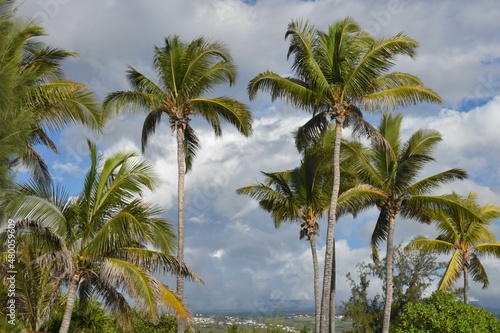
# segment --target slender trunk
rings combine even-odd
[[[467,261],[464,265],[463,269],[464,279],[464,289],[463,293],[464,301],[465,304],[469,304],[469,298],[468,294],[469,290],[469,286],[468,269],[468,263]]]
[[[335,242],[335,236],[333,240],[334,246],[334,251],[332,257],[332,273],[331,278],[330,299],[330,314],[329,318],[330,332],[335,332],[336,307],[335,301],[336,283],[336,263]]]
[[[386,266],[386,294],[385,301],[383,322],[382,333],[387,333],[389,332],[391,313],[393,293],[393,261],[394,247],[393,240],[394,242],[395,220],[395,214],[391,213],[389,219],[389,225],[387,237],[387,243]]]
[[[310,235],[310,243],[313,263],[314,281],[314,289],[315,311],[315,332],[319,333],[320,321],[320,308],[319,285],[319,268],[317,254],[315,239],[315,235]]]
[[[335,307],[330,310],[330,305],[331,303],[335,304],[334,293],[332,295],[331,290],[336,288],[332,285],[333,263],[334,263],[333,258],[335,254],[334,233],[336,218],[337,201],[340,185],[340,147],[342,131],[342,121],[336,120],[336,132],[334,148],[333,169],[333,178],[332,192],[328,218],[327,235],[326,242],[325,261],[321,309],[320,318],[320,333],[328,333],[331,324],[335,328]],[[331,322],[329,317],[333,315]],[[334,328],[332,332],[336,331]]]
[[[69,329],[70,324],[76,296],[76,291],[78,286],[79,280],[79,275],[74,273],[71,278],[69,287],[67,295],[67,299],[66,306],[62,321],[60,328],[59,333],[67,333]]]
[[[184,189],[185,167],[184,137],[184,127],[181,125],[177,125],[176,129],[177,135],[177,152],[178,174],[178,214],[177,257],[178,262],[182,265],[184,261]],[[177,278],[177,294],[183,301],[184,297],[184,277],[178,273]],[[184,333],[184,323],[182,319],[178,318],[177,323],[177,333]]]

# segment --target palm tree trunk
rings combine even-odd
[[[468,297],[469,288],[468,269],[468,263],[466,262],[463,268],[464,280],[464,289],[463,293],[464,301],[465,304],[469,304],[469,295]]]
[[[389,332],[391,313],[393,293],[393,264],[394,244],[395,218],[395,214],[391,213],[389,220],[389,224],[387,238],[386,268],[386,293],[384,309],[383,325],[382,329],[382,333],[387,333]]]
[[[332,273],[331,278],[330,299],[330,311],[329,322],[330,328],[329,332],[335,332],[336,306],[335,302],[336,282],[336,265],[335,244],[335,236],[333,240],[334,246],[334,250],[332,258]]]
[[[310,242],[312,257],[313,264],[314,280],[314,289],[315,311],[315,332],[319,333],[320,323],[320,308],[319,285],[319,268],[317,254],[315,239],[315,235],[310,235]]]
[[[333,178],[332,192],[328,217],[327,235],[326,242],[325,261],[321,309],[320,318],[320,333],[327,333],[333,324],[333,330],[330,332],[335,332],[335,305],[332,310],[330,304],[335,304],[335,294],[330,291],[335,290],[335,282],[332,278],[334,261],[333,259],[335,255],[334,232],[336,220],[336,214],[337,202],[340,185],[340,149],[342,130],[342,118],[339,122],[337,118],[336,125],[336,132],[334,148],[333,169]],[[330,316],[334,317],[330,320]]]
[[[178,214],[177,257],[179,264],[183,265],[184,253],[184,184],[185,172],[184,133],[184,128],[182,124],[176,126],[177,138],[177,152],[178,174]],[[183,301],[184,287],[184,279],[182,275],[178,273],[177,278],[177,294]],[[180,317],[177,321],[177,333],[184,333],[184,324]]]
[[[70,324],[73,310],[75,301],[76,292],[79,281],[79,276],[77,273],[72,275],[68,291],[67,296],[66,306],[62,321],[60,328],[59,333],[67,333],[69,329]]]

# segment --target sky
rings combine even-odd
[[[419,105],[396,111],[404,113],[402,135],[406,138],[421,127],[439,130],[443,138],[435,154],[437,161],[423,171],[422,176],[457,167],[467,169],[470,179],[446,185],[438,194],[456,192],[466,196],[471,190],[478,193],[480,203],[500,203],[500,13],[496,0],[465,1],[461,0],[423,1],[396,0],[380,1],[359,0],[347,1],[325,0],[308,1],[290,0],[140,0],[25,0],[19,2],[18,15],[29,16],[46,28],[47,36],[42,39],[47,44],[79,53],[79,57],[64,62],[64,69],[70,79],[86,83],[101,98],[112,91],[129,89],[124,75],[128,64],[151,77],[155,77],[151,66],[154,46],[163,46],[165,36],[176,35],[188,42],[200,36],[226,43],[238,67],[239,75],[235,86],[218,88],[212,96],[228,95],[247,103],[254,116],[253,135],[246,139],[229,126],[224,126],[223,138],[215,138],[209,126],[194,118],[193,125],[203,143],[192,170],[186,177],[186,235],[185,262],[205,281],[204,285],[186,283],[186,302],[193,312],[233,310],[259,312],[275,310],[280,301],[311,301],[313,297],[311,257],[309,243],[299,239],[299,225],[285,224],[275,230],[271,217],[259,208],[257,202],[249,197],[234,194],[237,188],[263,181],[260,171],[280,171],[298,166],[299,157],[295,150],[291,133],[309,118],[309,114],[279,102],[271,102],[268,94],[260,92],[255,100],[249,101],[246,90],[249,80],[259,73],[269,69],[281,75],[291,74],[291,62],[286,59],[288,44],[284,37],[288,23],[293,19],[308,19],[322,31],[335,21],[350,16],[377,37],[390,36],[402,31],[420,42],[416,59],[399,58],[394,69],[416,75],[443,97],[443,104]],[[75,125],[52,135],[61,151],[59,156],[41,149],[54,178],[76,193],[82,186],[83,176],[89,166],[86,139],[94,140],[105,157],[119,151],[140,151],[140,133],[145,114],[119,116],[108,124],[104,134],[96,134]],[[356,263],[370,260],[369,240],[377,217],[375,208],[355,218],[343,217],[337,225],[337,304],[351,296],[345,275],[356,270]],[[151,138],[144,156],[154,163],[163,185],[157,190],[145,198],[165,209],[165,216],[176,226],[176,170],[175,137],[164,123]],[[483,258],[492,285],[484,291],[478,283],[471,284],[470,298],[486,306],[497,306],[500,298],[500,259]],[[418,234],[434,238],[437,234],[433,226],[424,226],[416,222],[397,220],[395,243],[406,243]],[[321,268],[324,255],[326,224],[322,220],[317,244]],[[490,228],[500,239],[500,221],[496,221]],[[380,114],[365,116],[374,125],[378,125]],[[381,292],[380,284],[373,280],[374,292]],[[175,288],[174,278],[166,278],[166,282]]]

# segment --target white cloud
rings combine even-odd
[[[66,173],[76,178],[81,178],[84,174],[84,170],[81,169],[81,168],[74,164],[70,163],[61,163],[57,161],[53,163],[52,167],[58,176],[62,176],[58,173]]]

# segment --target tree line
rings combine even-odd
[[[60,64],[75,53],[45,45],[40,39],[44,29],[26,18],[17,18],[13,0],[0,0],[0,107],[4,124],[0,129],[0,204],[3,224],[9,219],[16,220],[16,318],[31,330],[47,328],[61,297],[65,297],[59,332],[68,333],[75,309],[82,314],[96,296],[117,319],[123,329],[132,329],[130,298],[154,321],[165,311],[172,311],[178,317],[177,332],[183,332],[190,323],[189,311],[183,302],[185,278],[203,282],[184,262],[184,182],[186,173],[190,171],[201,143],[191,125],[192,116],[206,119],[217,137],[222,134],[222,123],[233,125],[244,137],[252,134],[252,113],[246,104],[229,96],[209,97],[222,84],[232,85],[237,77],[237,68],[226,44],[200,37],[186,44],[177,35],[165,37],[163,46],[154,48],[152,65],[157,78],[150,78],[130,66],[125,73],[131,90],[110,92],[101,103],[86,85],[66,79]],[[464,302],[468,301],[468,275],[486,287],[490,281],[478,257],[485,254],[500,257],[500,244],[487,227],[500,215],[500,207],[494,204],[478,205],[476,194],[433,195],[432,191],[449,182],[467,178],[467,171],[456,168],[419,179],[422,168],[435,160],[432,154],[442,138],[436,130],[420,129],[403,142],[400,133],[403,116],[391,111],[419,103],[441,103],[440,96],[412,74],[391,71],[398,56],[414,57],[419,42],[402,33],[390,37],[374,38],[350,17],[336,21],[323,32],[308,21],[292,20],[285,33],[293,76],[283,77],[268,70],[257,75],[248,83],[248,95],[252,100],[260,90],[269,93],[273,101],[279,99],[311,114],[311,119],[294,130],[296,146],[301,155],[300,165],[296,169],[264,173],[265,182],[237,189],[238,193],[254,197],[263,209],[270,212],[277,227],[283,222],[299,222],[300,237],[309,239],[313,259],[316,314],[315,331],[324,333],[335,331],[335,226],[339,218],[348,214],[355,216],[373,205],[380,211],[371,240],[374,261],[378,260],[377,250],[381,242],[386,242],[384,313],[381,324],[381,332],[389,332],[393,295],[394,231],[397,217],[411,218],[424,223],[436,223],[439,234],[436,239],[416,238],[409,247],[453,255],[439,284],[446,291],[460,275],[464,275]],[[146,114],[141,134],[142,152],[163,118],[176,136],[178,174],[177,233],[168,220],[161,217],[163,210],[144,201],[142,195],[145,189],[154,190],[158,184],[153,165],[134,153],[117,153],[107,158],[100,157],[94,143],[88,142],[90,166],[80,192],[75,195],[52,181],[48,165],[36,149],[38,144],[59,152],[48,133],[72,124],[81,124],[99,132],[118,113],[141,112]],[[327,219],[325,260],[322,289],[315,240],[320,220],[325,214]],[[5,246],[6,230],[1,233],[2,261],[0,268],[3,277],[11,271]],[[176,292],[163,284],[157,275],[167,273],[177,275]],[[363,112],[383,112],[380,124],[377,128],[363,119]],[[32,181],[17,181],[16,172],[21,166],[32,173]],[[353,131],[353,137],[345,140],[342,133],[347,126]],[[358,137],[369,138],[370,145],[362,144]]]

